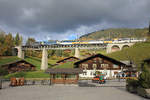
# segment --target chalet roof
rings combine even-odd
[[[11,62],[1,65],[2,66],[6,66],[12,64],[19,63],[20,62],[24,62],[29,64],[33,66],[34,66],[34,65],[26,61],[21,59],[22,60],[18,60]]]
[[[55,63],[59,63],[65,60],[67,60],[73,58],[79,60],[81,60],[79,58],[71,56],[72,57],[68,57],[58,61]]]
[[[121,62],[107,56],[101,55],[103,54],[98,54],[94,55],[79,61],[73,64],[76,65],[77,65],[81,63],[96,57],[98,57],[106,59],[112,62],[117,65],[120,65],[127,66],[125,63]]]
[[[128,60],[124,61],[119,61],[121,62],[127,65],[127,66],[136,67],[136,66],[132,61]]]
[[[78,68],[48,68],[46,71],[46,73],[55,74],[76,74],[83,73],[83,70]]]

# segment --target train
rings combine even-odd
[[[143,39],[127,38],[114,38],[116,39],[111,39],[101,40],[97,40],[93,41],[95,40],[89,41],[72,41],[68,40],[58,41],[41,41],[33,43],[32,45],[36,46],[41,45],[69,45],[73,44],[71,45],[78,44],[104,44],[119,43],[128,43],[143,42],[147,40],[145,38]]]

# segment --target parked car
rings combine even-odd
[[[100,76],[95,76],[92,80],[93,84],[94,83],[104,84],[106,82],[104,78],[104,75],[98,75]]]

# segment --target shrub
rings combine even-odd
[[[137,90],[139,86],[138,80],[128,79],[127,78],[127,83],[126,87],[127,91],[128,91],[132,93],[137,93]]]
[[[127,85],[134,87],[136,87],[136,89],[139,85],[139,84],[138,80],[128,79],[127,79],[126,83],[127,81]]]
[[[140,87],[146,88],[150,88],[150,69],[148,68],[148,64],[144,64],[143,68],[141,69],[143,70],[139,77],[139,81]]]

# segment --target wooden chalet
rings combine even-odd
[[[64,59],[60,60],[55,63],[59,64],[62,64],[68,62],[80,60],[79,58],[71,56],[72,57],[68,57]]]
[[[50,68],[46,70],[46,73],[49,73],[50,75],[51,84],[77,84],[78,83],[79,75],[79,74],[83,72],[81,69],[77,68]]]
[[[93,77],[95,76],[95,72],[98,71],[105,74],[107,78],[108,77],[116,77],[116,75],[120,72],[122,72],[122,70],[128,67],[127,65],[121,62],[109,57],[105,56],[101,54],[97,54],[95,55],[94,55],[85,59],[79,61],[75,63],[74,64],[75,68],[79,68],[84,70],[84,73],[79,75],[81,76],[79,77]]]
[[[35,70],[35,66],[29,63],[24,60],[19,60],[17,61],[8,63],[4,65],[1,66],[9,72],[9,73],[13,73],[23,71],[31,71]]]

